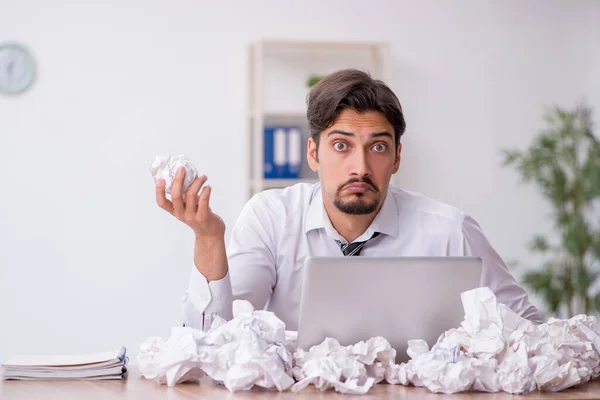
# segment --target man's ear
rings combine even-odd
[[[312,171],[317,172],[318,170],[318,162],[317,145],[313,138],[312,137],[308,139],[307,146],[307,160],[310,167]]]
[[[396,157],[393,169],[393,173],[395,174],[399,169],[401,158],[402,143],[399,143],[397,148]]]

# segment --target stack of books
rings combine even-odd
[[[26,355],[15,355],[0,365],[0,376],[5,380],[89,380],[122,379],[126,377],[128,360],[124,346],[117,350],[109,352],[81,355],[44,356]]]
[[[302,156],[302,133],[299,127],[293,126],[266,126],[264,132],[264,179],[297,179],[300,177]]]

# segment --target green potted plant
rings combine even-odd
[[[308,89],[312,88],[315,85],[322,79],[323,79],[324,75],[320,74],[313,74],[309,75],[305,83]]]
[[[571,110],[553,106],[545,115],[546,126],[535,138],[532,144],[525,150],[512,149],[503,150],[504,166],[514,166],[524,182],[535,184],[552,207],[551,217],[555,231],[535,236],[528,247],[542,257],[542,266],[524,273],[523,283],[543,299],[548,311],[556,316],[566,313],[566,319],[578,314],[600,311],[600,294],[591,292],[600,272],[600,142],[593,132],[592,113],[589,107],[581,105]]]

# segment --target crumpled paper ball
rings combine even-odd
[[[600,333],[594,316],[579,315],[567,320],[551,318],[546,323],[537,325],[519,316],[503,304],[498,303],[490,288],[484,287],[461,293],[466,316],[460,327],[449,330],[440,336],[436,344],[429,350],[427,343],[421,340],[409,341],[409,354],[412,359],[399,367],[397,379],[403,384],[427,387],[431,392],[453,393],[470,390],[493,392],[503,391],[513,394],[524,394],[535,390],[546,391],[558,391],[583,383],[600,376]]]
[[[165,342],[154,337],[149,339],[141,345],[138,360],[140,371],[144,377],[170,386],[207,375],[215,381],[222,384],[232,392],[248,390],[255,386],[282,391],[289,389],[294,383],[292,375],[293,352],[286,342],[285,324],[272,313],[260,310],[256,311],[248,301],[236,300],[233,304],[233,319],[228,322],[219,317],[215,318],[208,333],[188,327],[174,329],[171,337]]]
[[[366,394],[373,385],[382,381],[385,377],[388,370],[394,366],[396,352],[388,341],[381,337],[375,337],[366,341],[362,341],[354,345],[342,346],[336,339],[328,338],[318,345],[311,347],[308,352],[298,348],[294,355],[294,377],[298,382],[291,387],[292,392],[297,392],[312,384],[319,390],[323,391],[332,388],[341,393],[348,394]]]
[[[233,319],[227,323],[220,317],[213,322],[210,331],[197,341],[200,364],[204,372],[216,381],[221,382],[231,391],[249,390],[255,385],[269,389],[286,390],[294,383],[292,376],[292,354],[285,344],[285,324],[271,312],[260,310],[255,310],[249,301],[236,300],[233,304]]]
[[[182,190],[182,194],[185,194],[190,186],[199,175],[197,169],[187,157],[183,155],[164,155],[166,156],[157,155],[150,169],[155,183],[156,184],[160,178],[165,180],[165,191],[167,194],[171,194],[173,182],[177,171],[180,167],[184,167],[186,172]]]
[[[187,327],[174,327],[171,331],[171,335],[166,341],[160,337],[150,337],[140,345],[140,351],[137,356],[137,360],[139,368],[145,378],[149,379],[153,379],[162,384],[166,384],[169,386],[184,382],[198,379],[206,375],[201,368],[197,347],[197,340],[205,334],[204,332]]]

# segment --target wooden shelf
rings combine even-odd
[[[255,118],[260,117],[266,120],[291,120],[295,121],[302,120],[302,121],[306,120],[306,111],[286,111],[282,110],[282,111],[275,110],[273,111],[265,111],[261,113],[254,112],[250,113],[250,118]]]
[[[293,40],[266,39],[261,41],[262,45],[265,50],[278,49],[283,49],[287,50],[295,48],[310,49],[333,49],[366,50],[388,46],[387,42],[348,41],[315,41]]]

